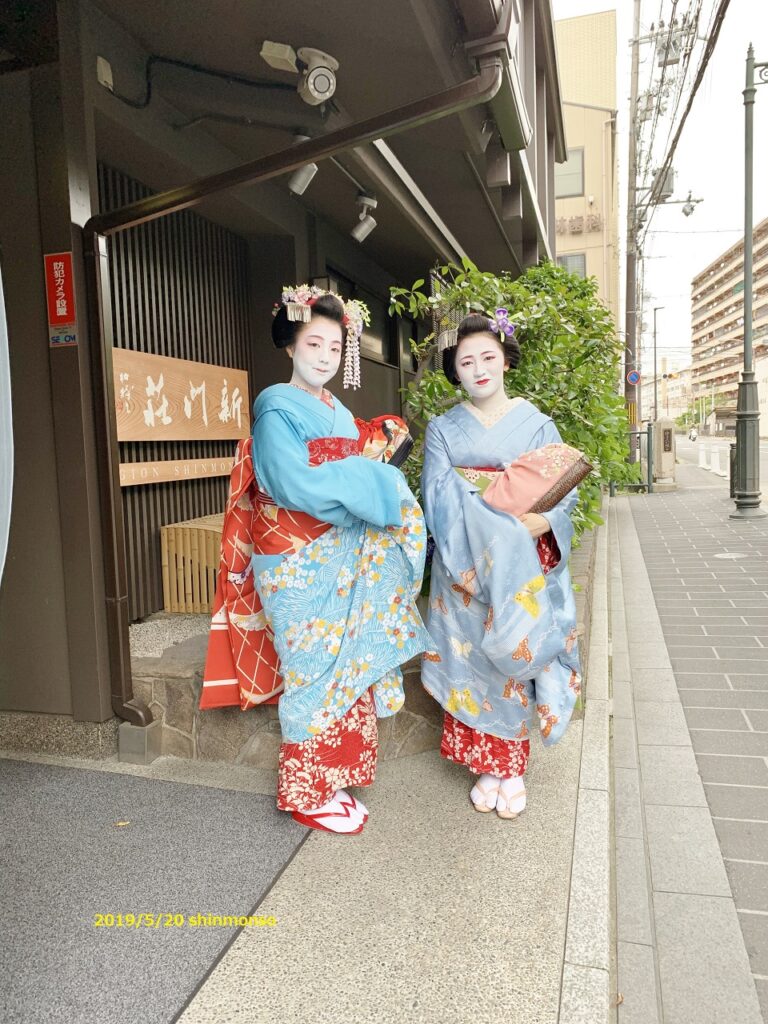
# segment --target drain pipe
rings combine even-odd
[[[106,236],[196,205],[207,197],[235,186],[261,183],[336,154],[417,127],[491,100],[499,91],[504,74],[501,59],[489,56],[480,60],[480,73],[467,81],[436,94],[234,168],[155,195],[110,212],[93,216],[83,227],[84,276],[87,293],[88,339],[96,426],[97,456],[101,495],[101,521],[104,551],[105,593],[112,709],[116,715],[138,726],[148,726],[153,719],[149,708],[133,696],[129,638],[128,586],[124,526],[121,497],[112,369],[113,326]]]

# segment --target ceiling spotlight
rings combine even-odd
[[[288,187],[290,191],[296,195],[301,195],[305,192],[318,170],[317,164],[313,163],[309,163],[297,169],[290,177],[288,181]],[[294,135],[294,143],[298,144],[309,140],[309,136],[301,135]]]
[[[363,194],[359,194],[357,200],[360,207],[359,221],[352,229],[350,233],[355,240],[362,243],[374,229],[378,224],[369,211],[377,208],[377,200],[370,196]]]

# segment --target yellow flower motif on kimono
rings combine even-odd
[[[541,609],[538,600],[535,595],[543,590],[546,585],[545,577],[540,574],[533,578],[520,589],[515,595],[515,601],[521,605],[533,618],[538,618]]]

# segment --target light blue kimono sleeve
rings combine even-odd
[[[289,412],[279,409],[270,409],[256,416],[253,431],[253,464],[256,477],[278,505],[290,510],[305,512],[322,521],[338,526],[350,526],[359,519],[382,528],[402,525],[401,501],[410,493],[403,475],[397,468],[359,456],[352,456],[310,467],[308,448]]]
[[[468,541],[465,518],[466,502],[476,502],[478,514],[489,507],[482,505],[479,495],[479,488],[459,475],[453,467],[444,436],[436,423],[430,420],[426,428],[424,444],[424,459],[421,486],[422,500],[426,522],[434,540],[443,565],[454,581],[460,582],[462,572],[472,565],[474,560]]]
[[[574,531],[570,516],[578,500],[578,491],[575,487],[555,506],[542,515],[549,523],[561,554],[560,566],[567,565],[570,553]],[[553,443],[563,443],[560,433],[552,420],[548,419],[537,433],[531,445],[531,450]]]

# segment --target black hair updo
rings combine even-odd
[[[508,336],[491,326],[489,317],[472,312],[459,323],[457,330],[457,344],[444,349],[442,355],[442,365],[443,373],[451,383],[458,386],[460,382],[456,372],[456,357],[459,345],[463,339],[471,335],[482,333],[488,334],[501,344],[505,361],[513,369],[519,365],[521,354],[520,347],[515,335]]]
[[[299,332],[306,324],[304,321],[292,321],[288,319],[286,305],[281,305],[272,321],[272,339],[276,348],[284,348],[294,343]],[[312,319],[321,316],[338,323],[342,328],[342,343],[347,341],[347,329],[344,323],[345,314],[343,304],[336,296],[329,294],[324,294],[315,299],[311,306],[311,313]]]

